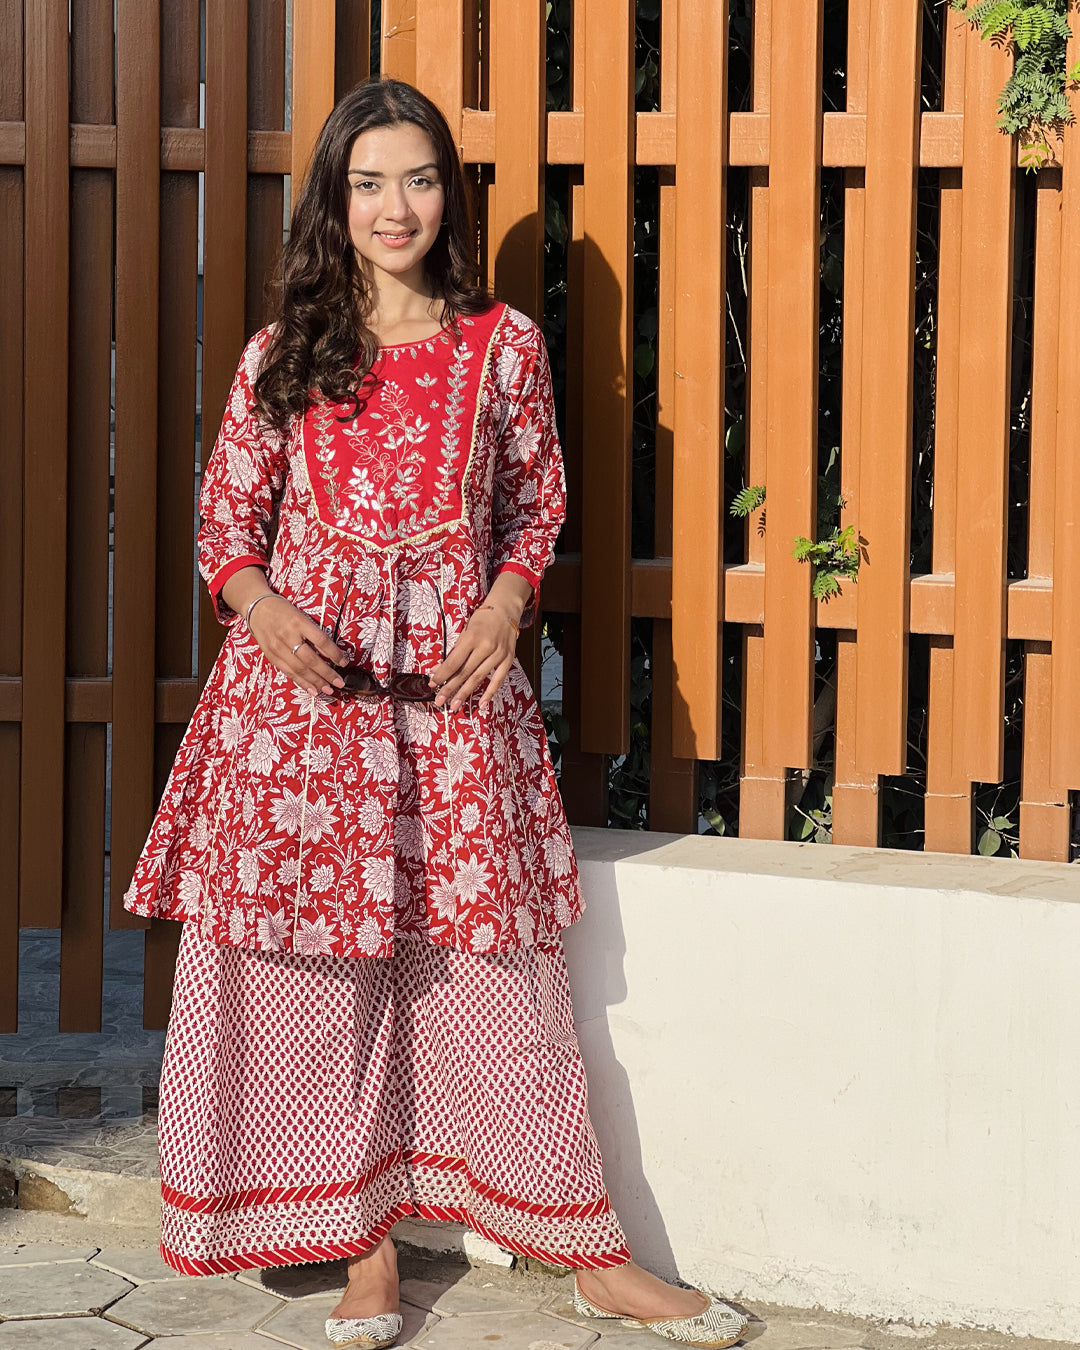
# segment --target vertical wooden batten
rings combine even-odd
[[[764,635],[761,623],[743,625],[742,730],[740,764],[739,832],[744,837],[783,839],[786,826],[787,790],[786,766],[767,761],[765,744]],[[767,167],[749,168],[749,250],[746,408],[745,413],[745,480],[748,485],[764,485],[767,475],[767,376],[769,280],[769,173]],[[757,0],[753,10],[752,55],[753,112],[767,115],[770,109],[772,0]],[[765,544],[760,510],[746,522],[746,561],[757,567],[764,567]]]
[[[584,258],[583,262],[585,378],[587,394],[583,404],[581,744],[586,751],[622,754],[629,750],[630,690],[630,552],[633,394],[633,191],[635,160],[634,74],[634,0],[602,5],[591,0],[585,14]]]
[[[863,420],[862,405],[863,364],[876,358],[865,340],[865,308],[868,291],[865,169],[849,168],[844,173],[844,227],[841,464],[842,526],[861,529]],[[856,768],[857,703],[859,695],[859,641],[856,631],[848,629],[837,633],[835,734],[832,842],[848,845],[876,846],[880,829],[881,800],[878,774]],[[871,0],[850,0],[848,10],[847,79],[847,112],[866,115],[869,95]],[[873,679],[864,666],[864,677],[869,683]]]
[[[13,316],[13,322],[0,324],[0,424],[5,429],[0,441],[0,615],[0,675],[17,679],[23,668],[22,614],[24,603],[23,573],[24,347],[24,168],[5,165],[0,166],[0,313]],[[0,893],[6,898],[0,905],[0,1033],[16,1032],[18,1019],[21,732],[18,720],[0,722]],[[0,0],[0,120],[20,122],[24,115],[24,45],[22,0]]]
[[[335,88],[335,7],[326,0],[294,0],[292,17],[291,150],[290,154],[291,202],[294,210],[320,129],[334,106]],[[384,26],[392,6],[388,2],[384,7]]]
[[[1077,144],[1078,129],[1068,130],[1061,185],[1061,264],[1058,301],[1059,313],[1053,579],[1051,730],[1050,782],[1061,787],[1080,788],[1080,553],[1080,386],[1075,367],[1075,338],[1072,331],[1080,306],[1080,148]],[[1073,12],[1067,62],[1072,67],[1080,58],[1080,17]],[[1073,88],[1068,91],[1073,112],[1080,117],[1080,92]]]
[[[659,169],[657,386],[654,557],[672,556],[674,524],[674,449],[676,404],[675,343],[676,321],[676,214],[677,184],[673,166]],[[698,778],[696,758],[675,753],[674,732],[677,705],[682,716],[683,694],[676,690],[671,618],[653,619],[651,724],[648,826],[654,830],[696,832],[698,815]],[[679,0],[666,0],[661,12],[661,111],[677,110]],[[717,668],[716,682],[719,691],[721,670]],[[720,630],[718,594],[718,635]]]
[[[155,663],[156,447],[158,395],[157,342],[158,333],[160,118],[160,5],[157,0],[118,0],[116,39],[116,339],[112,692],[113,696],[110,926],[146,928],[148,921],[126,913],[121,903],[151,823],[153,792],[154,696]]]
[[[109,169],[90,168],[71,171],[71,253],[68,472],[68,570],[67,667],[73,675],[108,678],[110,417],[112,365],[113,269],[100,263],[111,256],[114,233],[113,176]],[[105,820],[106,723],[68,723],[66,736],[65,851],[61,937],[59,1030],[98,1032],[101,1026]],[[112,121],[114,93],[114,41],[112,9],[98,0],[75,0],[71,14],[71,118],[81,124],[106,124]]]
[[[953,772],[971,781],[1000,782],[1003,769],[1006,566],[1006,484],[1009,444],[1015,144],[997,129],[993,109],[1012,67],[1009,47],[982,40],[977,32],[968,28],[963,123],[962,233],[960,267],[961,316],[957,418],[957,477],[964,490],[958,493],[955,574],[953,719]]]
[[[675,177],[680,201],[675,217],[674,430],[672,514],[672,633],[673,669],[672,746],[678,756],[714,760],[721,754],[722,554],[726,308],[725,298],[728,8],[726,0],[680,0],[678,16],[679,63],[675,142],[684,173]]]
[[[950,168],[939,171],[940,200],[937,317],[937,347],[934,424],[934,487],[932,533],[932,566],[935,574],[952,574],[956,566],[959,364],[961,324],[961,263],[963,200],[962,170]],[[929,644],[928,724],[924,847],[928,851],[969,853],[972,847],[974,815],[970,780],[954,767],[954,656],[951,636],[933,635]],[[968,43],[965,24],[960,14],[948,17],[945,42],[943,108],[948,113],[963,114]]]
[[[922,10],[920,0],[897,0],[870,8],[863,249],[865,274],[873,283],[863,287],[862,341],[871,358],[861,361],[858,529],[868,542],[858,581],[858,656],[865,677],[858,681],[856,696],[855,765],[857,772],[900,775],[906,770],[912,427],[915,219],[920,120],[919,110]]]
[[[25,926],[58,927],[61,919],[64,784],[66,556],[69,201],[68,138],[68,5],[65,0],[41,0],[25,9],[24,333],[24,417],[22,669],[34,677],[23,680],[19,920]]]
[[[764,712],[763,756],[768,763],[794,768],[811,766],[814,656],[810,568],[792,558],[795,537],[814,537],[816,526],[820,179],[822,140],[821,60],[823,33],[823,0],[789,0],[771,24],[771,74],[768,241],[769,261],[767,384],[766,390],[768,521],[765,543]]]

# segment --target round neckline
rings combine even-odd
[[[452,323],[448,323],[441,328],[434,334],[427,338],[408,342],[393,344],[380,344],[377,348],[378,351],[392,350],[407,347],[421,346],[431,342],[435,341],[446,333],[452,330]]]

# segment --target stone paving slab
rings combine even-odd
[[[180,1281],[161,1280],[140,1285],[109,1309],[109,1318],[134,1329],[157,1337],[249,1331],[281,1306],[281,1301],[229,1278],[214,1276]]]
[[[537,1309],[542,1295],[525,1287],[511,1290],[465,1276],[451,1283],[425,1281],[416,1279],[403,1279],[400,1283],[400,1298],[418,1306],[429,1309],[441,1315],[509,1313]]]
[[[347,1264],[344,1259],[324,1262],[245,1270],[236,1276],[237,1281],[289,1301],[323,1294],[336,1293],[339,1297],[347,1282]]]
[[[325,1322],[340,1299],[340,1291],[332,1294],[315,1296],[289,1303],[260,1326],[260,1333],[297,1350],[328,1350],[329,1344],[325,1335]],[[400,1309],[403,1319],[402,1335],[394,1342],[395,1347],[413,1346],[418,1343],[418,1339],[440,1320],[425,1309],[418,1308],[403,1301]],[[174,1342],[169,1342],[159,1350],[173,1350]],[[470,1350],[480,1350],[481,1343],[470,1343]]]
[[[570,1325],[555,1318],[533,1311],[505,1313],[494,1316],[487,1313],[457,1315],[443,1320],[415,1343],[416,1350],[583,1350],[595,1344],[597,1350],[605,1350],[594,1333]]]
[[[89,1264],[103,1268],[123,1277],[135,1285],[157,1280],[192,1278],[185,1277],[164,1262],[156,1249],[125,1247],[108,1247],[100,1250]]]
[[[142,1334],[96,1318],[67,1318],[8,1322],[0,1325],[0,1350],[135,1350],[148,1343]],[[258,1350],[268,1350],[265,1342]],[[234,1350],[231,1346],[222,1350]]]
[[[97,1247],[78,1247],[55,1243],[20,1243],[12,1245],[0,1247],[0,1269],[9,1267],[52,1262],[84,1262],[99,1252]]]
[[[117,1301],[133,1289],[130,1283],[108,1272],[90,1266],[84,1262],[67,1261],[50,1264],[33,1264],[9,1268],[0,1282],[0,1314],[3,1318],[54,1317],[96,1313]]]
[[[253,1332],[244,1334],[232,1333],[221,1335],[167,1337],[146,1343],[146,1350],[190,1350],[274,1350],[277,1343]],[[328,1342],[321,1350],[329,1350]]]
[[[796,1319],[778,1317],[769,1319],[767,1323],[753,1321],[747,1331],[744,1342],[748,1349],[759,1350],[850,1350],[861,1346],[863,1332],[832,1323],[828,1320],[809,1317]]]

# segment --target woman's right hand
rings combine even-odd
[[[266,659],[308,693],[329,695],[345,684],[344,680],[331,666],[345,663],[346,657],[324,630],[307,615],[278,593],[272,593],[253,609],[249,628]]]
[[[224,584],[221,594],[226,604],[243,618],[254,600],[263,595],[267,596],[251,609],[249,629],[267,660],[307,692],[330,694],[344,685],[344,680],[331,668],[333,664],[344,664],[345,656],[321,627],[283,596],[269,588],[266,573],[261,566],[251,565],[238,569]]]

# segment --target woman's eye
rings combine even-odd
[[[418,176],[411,181],[415,184],[432,185],[432,180],[422,176]]]

